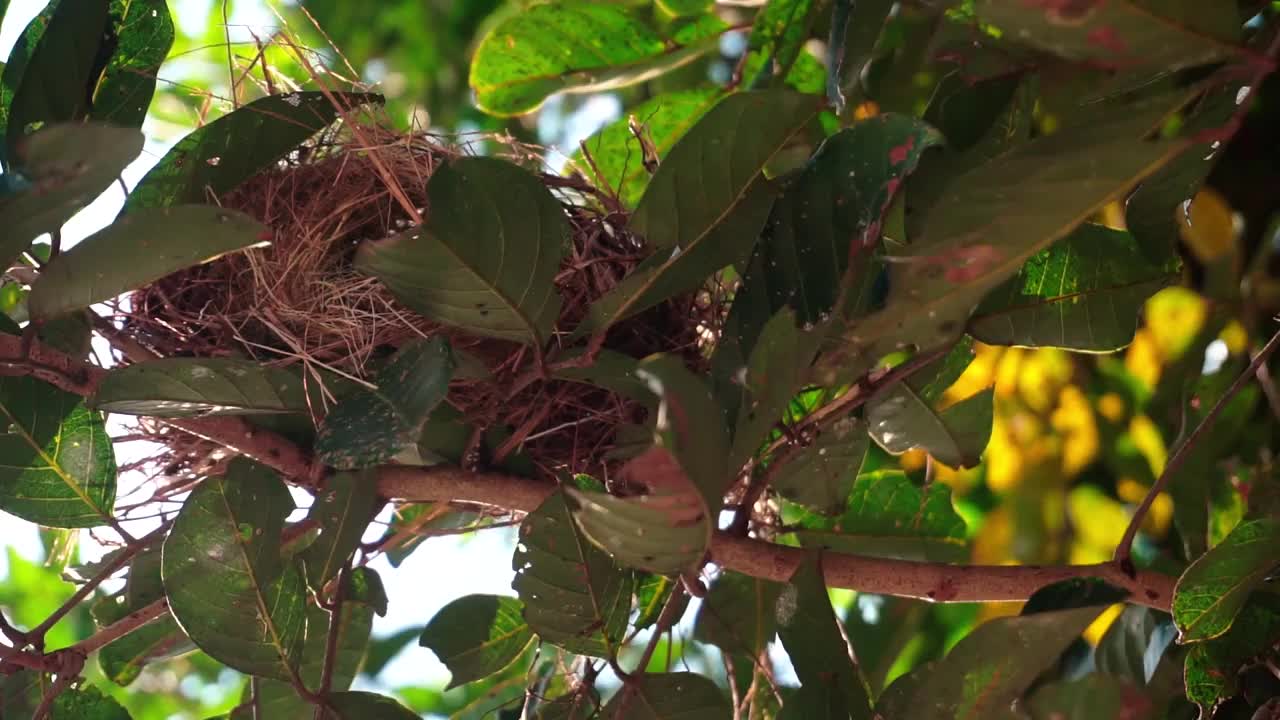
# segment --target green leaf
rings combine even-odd
[[[724,570],[715,581],[700,605],[694,627],[694,639],[716,645],[724,652],[753,659],[759,658],[774,637],[777,629],[775,606],[784,585]]]
[[[1113,351],[1131,343],[1145,301],[1158,290],[1179,280],[1175,261],[1158,265],[1148,261],[1130,233],[1087,223],[1047,249],[1029,259],[1017,274],[987,296],[968,323],[968,333],[985,343],[1005,346],[1054,347],[1096,352]]]
[[[279,540],[285,519],[294,507],[287,489],[275,473],[242,457],[230,462],[225,476],[207,478],[191,494],[179,512],[163,546],[162,565],[163,579],[173,616],[195,644],[213,658],[242,672],[287,682],[296,667],[305,636],[305,582],[295,565],[284,563],[279,556]]]
[[[1005,711],[1045,671],[1057,663],[1060,655],[1103,610],[1102,605],[1001,618],[983,623],[961,640],[943,660],[922,667],[898,679],[879,698],[876,709],[888,720],[913,718],[920,707],[928,707],[934,716],[970,720],[1008,716],[996,714]]]
[[[144,208],[165,207],[189,203],[204,203],[229,191],[257,173],[271,167],[282,157],[338,118],[338,111],[321,91],[309,91],[264,97],[249,103],[193,131],[181,140],[140,180],[126,200],[124,213]],[[382,102],[378,94],[334,93],[339,102],[350,108]]]
[[[316,437],[316,455],[322,462],[340,469],[352,469],[381,464],[418,442],[424,425],[433,411],[445,398],[456,365],[448,342],[443,336],[437,335],[405,345],[376,376],[377,389],[343,398],[324,420]]]
[[[503,670],[528,647],[534,636],[523,616],[522,604],[517,598],[472,594],[453,601],[440,610],[421,633],[419,645],[431,649],[449,670],[452,676],[447,689],[487,677]]]
[[[794,533],[805,547],[821,547],[867,555],[939,562],[955,562],[967,558],[965,523],[952,506],[950,490],[938,482],[923,488],[916,486],[901,470],[882,469],[858,475],[848,496],[847,510],[835,521],[806,517],[805,528]],[[855,473],[857,468],[851,466],[846,472]],[[838,455],[830,462],[839,463]]]
[[[51,2],[46,5],[32,18],[16,41],[0,71],[0,136],[5,136],[10,118],[12,101],[21,83],[27,67],[36,48],[58,6],[58,2]],[[7,143],[0,141],[0,161],[6,171],[12,169],[8,154]]]
[[[758,71],[767,72],[772,77],[785,77],[803,51],[804,45],[809,39],[812,28],[822,4],[813,0],[773,0],[767,2],[756,16],[748,40],[748,57],[744,66],[745,87],[758,87],[758,80],[745,71],[753,68]]]
[[[116,491],[117,468],[111,442],[100,414],[86,408],[79,397],[30,377],[0,377],[0,421],[8,428],[0,437],[0,455],[5,461],[0,467],[0,509],[32,522],[51,527],[96,527],[110,522]]]
[[[1073,230],[1102,205],[1118,197],[1181,150],[1179,143],[1141,141],[1176,102],[1164,96],[1143,106],[1118,108],[1105,119],[1082,127],[1075,127],[1022,144],[956,179],[925,218],[921,236],[912,240],[910,254],[897,256],[889,271],[889,293],[884,309],[860,319],[829,340],[833,348],[818,361],[818,376],[822,383],[860,375],[882,357],[907,344],[925,350],[942,346],[958,338],[971,312],[988,292],[1015,274],[1027,260]]]
[[[0,244],[0,261],[7,267],[40,234],[56,231],[79,210],[90,203],[113,183],[123,170],[142,151],[144,136],[136,130],[94,124],[49,126],[24,138],[14,155],[18,170],[30,186],[0,199],[0,225],[6,229]]]
[[[533,632],[547,642],[575,653],[597,657],[611,657],[619,650],[626,630],[632,591],[632,574],[616,566],[610,558],[580,535],[564,494],[556,492],[525,518],[521,526],[520,542],[513,557],[513,568],[517,574],[512,584],[524,606],[524,616]]]
[[[40,703],[45,690],[53,681],[42,673],[19,668],[10,674],[0,675],[0,709],[1,717],[32,717]]]
[[[1192,563],[1183,574],[1176,585],[1172,605],[1173,617],[1180,633],[1179,642],[1195,642],[1217,637],[1229,630],[1235,617],[1254,589],[1258,587],[1279,562],[1275,551],[1280,545],[1280,518],[1261,518],[1240,522],[1222,542]]]
[[[357,673],[369,644],[372,626],[373,610],[366,605],[355,603],[344,603],[336,646],[337,654],[333,664],[331,689],[340,691],[349,688]],[[258,679],[258,696],[259,716],[279,720],[313,720],[315,712],[315,706],[299,697],[295,688],[288,683],[267,679]],[[307,630],[306,639],[300,656],[299,674],[308,688],[318,688],[322,677],[331,615],[318,607],[307,606]]]
[[[795,393],[799,390],[817,348],[813,333],[803,333],[797,328],[795,312],[785,307],[772,317],[760,333],[760,338],[753,348],[744,374],[742,399],[738,404],[738,415],[727,465],[731,471],[742,467],[757,451],[783,417]]]
[[[670,452],[696,488],[708,511],[716,511],[731,480],[728,464],[729,440],[722,410],[702,379],[687,369],[678,357],[669,355],[655,355],[642,361],[636,374],[660,400],[655,427],[655,445]]]
[[[342,472],[327,477],[323,490],[316,495],[314,503],[308,513],[308,519],[316,521],[321,529],[320,536],[298,555],[304,564],[307,583],[317,593],[348,564],[365,530],[383,505],[382,499],[378,496],[376,479],[371,472]]]
[[[656,623],[662,609],[678,581],[664,575],[653,573],[649,573],[637,577],[635,592],[635,604],[637,616],[633,624],[636,629],[645,629]]]
[[[372,608],[379,617],[383,617],[387,614],[389,600],[382,579],[376,571],[366,566],[359,566],[352,569],[349,574],[346,588],[347,596],[349,600],[367,605]]]
[[[150,662],[188,651],[193,647],[171,617],[166,616],[153,621],[102,647],[97,654],[98,662],[104,676],[116,685],[129,686],[141,673],[143,666]],[[102,597],[92,605],[91,611],[99,629],[125,617],[128,613],[141,607],[118,601],[116,597]]]
[[[88,400],[89,406],[110,413],[159,417],[192,417],[210,415],[244,415],[278,413],[299,413],[308,411],[307,395],[300,377],[294,372],[249,361],[232,358],[175,358],[157,359],[109,370]]]
[[[676,144],[653,177],[630,220],[631,228],[645,239],[656,252],[615,289],[594,303],[579,332],[601,329],[656,304],[672,295],[699,287],[711,274],[726,266],[745,261],[773,202],[773,192],[763,173],[770,158],[792,142],[818,112],[815,98],[788,91],[737,93],[724,98],[705,114]]]
[[[392,698],[371,692],[357,691],[331,693],[326,699],[326,703],[334,712],[338,720],[418,720],[419,716]]]
[[[1173,70],[1230,58],[1243,50],[1235,45],[1242,23],[1234,8],[1209,6],[1203,3],[1160,0],[1115,0],[1058,4],[1040,4],[1009,2],[1002,0],[980,0],[973,5],[978,21],[996,26],[1010,36],[1070,60],[1083,61],[1103,67],[1128,69],[1139,66],[1160,70]]]
[[[6,145],[10,153],[14,153],[23,136],[31,129],[44,125],[79,122],[87,117],[92,105],[92,91],[99,79],[106,59],[100,51],[108,26],[108,2],[104,0],[60,0],[23,69],[22,77],[7,108]]]
[[[648,185],[651,173],[644,165],[644,147],[630,127],[632,119],[637,123],[643,136],[659,159],[666,158],[674,144],[711,108],[720,100],[724,90],[718,87],[701,87],[675,91],[653,97],[629,110],[627,116],[610,123],[586,140],[581,148],[572,155],[573,167],[582,172],[595,186],[614,192],[625,207],[634,207]]]
[[[709,678],[689,672],[670,673],[645,673],[618,692],[603,709],[600,720],[673,720],[691,718],[727,718],[732,716],[733,709],[721,690]]]
[[[111,0],[110,31],[115,39],[115,49],[93,93],[93,106],[90,118],[120,126],[141,127],[153,97],[159,70],[174,42],[174,28],[166,0]]]
[[[573,502],[573,517],[586,539],[606,552],[625,567],[672,575],[692,570],[702,564],[710,539],[711,527],[707,512],[693,493],[654,491],[647,495],[630,498],[566,488],[565,492]],[[671,473],[674,462],[664,450],[646,452],[632,461],[637,466],[649,466],[660,463],[667,467],[659,470],[633,470],[650,476]]]
[[[778,598],[775,608],[778,634],[803,687],[809,687],[811,694],[821,688],[841,709],[841,716],[855,720],[872,718],[871,702],[866,682],[855,662],[832,607],[822,572],[820,552],[809,553]]]
[[[117,700],[104,694],[95,686],[83,686],[78,688],[71,688],[64,690],[54,699],[49,716],[50,720],[131,720],[131,716]]]
[[[1101,718],[1124,718],[1128,720],[1149,720],[1153,718],[1154,704],[1146,695],[1145,688],[1130,681],[1098,673],[1093,673],[1073,680],[1051,683],[1038,688],[1031,696],[1028,704],[1032,720],[1095,720]]]
[[[1152,676],[1161,657],[1176,633],[1175,628],[1168,615],[1135,605],[1128,605],[1111,625],[1096,647],[1094,654],[1095,664],[1099,672],[1126,679],[1136,684],[1145,684]]]
[[[193,205],[151,209],[132,213],[88,237],[54,259],[43,269],[28,298],[29,312],[34,319],[46,319],[116,297],[179,270],[215,259],[223,254],[267,243],[272,236],[266,228],[245,214],[212,206]]]
[[[1202,710],[1208,712],[1218,704],[1236,694],[1239,688],[1238,674],[1249,661],[1271,649],[1280,638],[1280,601],[1273,595],[1258,593],[1240,612],[1230,630],[1218,637],[1192,645],[1186,658],[1184,668],[1185,685],[1187,698],[1201,706]]]
[[[481,39],[472,59],[469,82],[476,95],[476,104],[486,113],[502,116],[520,115],[536,110],[548,96],[558,92],[589,92],[611,89],[637,83],[692,60],[715,47],[716,32],[700,32],[688,40],[664,37],[624,5],[571,1],[530,6],[499,23]]]
[[[836,422],[832,428],[820,434],[814,442],[786,461],[776,472],[771,486],[786,499],[822,514],[833,515],[843,512],[870,445],[865,423],[850,417]]]
[[[437,169],[426,185],[429,207],[449,209],[445,212],[430,212],[426,225],[359,247],[355,262],[357,269],[379,278],[401,301],[419,313],[443,323],[466,329],[469,333],[539,345],[550,337],[561,304],[553,281],[570,231],[560,204],[535,176],[514,164],[495,158],[463,157]]]

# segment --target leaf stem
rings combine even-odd
[[[338,644],[342,623],[342,614],[349,574],[349,565],[344,565],[339,572],[333,596],[328,609],[330,617],[326,639],[325,652],[319,686],[315,694],[322,699],[330,690],[338,653]],[[324,720],[325,709],[323,703],[317,703],[314,716],[315,720]]]

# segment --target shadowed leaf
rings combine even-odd
[[[317,593],[346,566],[360,543],[362,535],[384,503],[377,493],[376,477],[370,472],[342,472],[328,477],[322,490],[317,493],[307,518],[316,521],[321,529],[321,535],[298,555],[304,564],[307,583]]]
[[[158,72],[174,41],[174,28],[166,0],[112,0],[110,22],[116,45],[115,49],[95,90],[91,119],[129,127],[141,127],[155,90]]]
[[[501,671],[523,652],[533,639],[533,634],[522,616],[522,604],[517,598],[472,594],[453,601],[440,610],[421,633],[419,645],[431,649],[450,671],[451,678],[447,689],[487,677]]]
[[[370,641],[373,612],[368,606],[356,603],[344,603],[331,679],[331,689],[344,690],[350,686],[364,657]],[[259,715],[277,720],[314,720],[315,706],[298,696],[297,690],[287,683],[263,678],[258,681],[258,697]],[[307,606],[307,636],[300,656],[299,674],[309,688],[318,688],[323,671],[331,614],[314,606]]]
[[[731,705],[719,688],[708,678],[689,672],[671,673],[645,673],[638,680],[623,687],[603,709],[600,720],[673,720],[689,718],[726,718],[732,715]]]
[[[88,401],[89,406],[111,413],[168,417],[304,412],[308,409],[306,393],[298,375],[290,371],[232,358],[163,358],[111,369],[103,378]]]

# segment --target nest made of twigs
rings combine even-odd
[[[536,351],[520,344],[467,334],[466,329],[440,325],[405,308],[374,278],[356,273],[350,265],[357,245],[402,231],[415,221],[404,208],[406,198],[426,221],[449,208],[427,208],[426,184],[437,167],[470,148],[424,132],[398,132],[374,121],[341,123],[299,151],[212,201],[252,216],[273,230],[272,245],[234,254],[170,275],[136,292],[121,307],[124,330],[160,356],[245,356],[274,365],[299,366],[309,379],[322,381],[323,371],[368,382],[374,362],[412,339],[444,333],[458,352],[483,365],[487,373],[471,373],[452,381],[447,400],[474,430],[471,449],[480,450],[480,437],[496,429],[502,440],[489,447],[489,461],[501,461],[517,453],[526,456],[539,473],[584,472],[607,477],[617,461],[618,429],[644,423],[646,411],[635,401],[592,385],[553,379],[527,381]],[[558,345],[584,317],[590,304],[616,286],[647,253],[640,242],[625,229],[626,217],[606,195],[578,179],[541,174],[563,207],[573,233],[555,283],[563,303],[549,355],[568,350]],[[690,366],[702,365],[709,334],[720,312],[712,295],[705,292],[682,295],[611,328],[603,347],[636,358],[659,352],[681,354]],[[167,448],[167,475],[209,454],[197,439],[157,429],[156,436]],[[542,162],[537,149],[492,136],[486,140],[500,154],[527,167]],[[312,412],[317,422],[326,409]]]

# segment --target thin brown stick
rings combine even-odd
[[[78,652],[86,656],[112,642],[166,615],[169,610],[167,598],[162,598],[128,614],[119,620],[99,630],[93,635],[68,649]]]
[[[334,593],[328,607],[330,619],[326,637],[325,652],[319,686],[315,694],[322,698],[330,691],[338,653],[338,643],[342,625],[342,614],[349,573],[349,566],[344,566],[339,573]],[[323,704],[317,704],[314,713],[314,720],[324,720],[325,708]]]
[[[1207,430],[1211,428],[1232,398],[1241,391],[1246,384],[1256,377],[1257,372],[1280,344],[1280,331],[1277,331],[1258,353],[1253,358],[1250,364],[1229,387],[1199,424],[1176,446],[1163,471],[1149,490],[1141,503],[1135,511],[1127,528],[1115,550],[1114,560],[1123,571],[1132,577],[1134,568],[1131,557],[1132,545],[1138,530],[1157,496],[1165,489],[1171,478],[1179,472],[1188,458],[1191,451]]]

